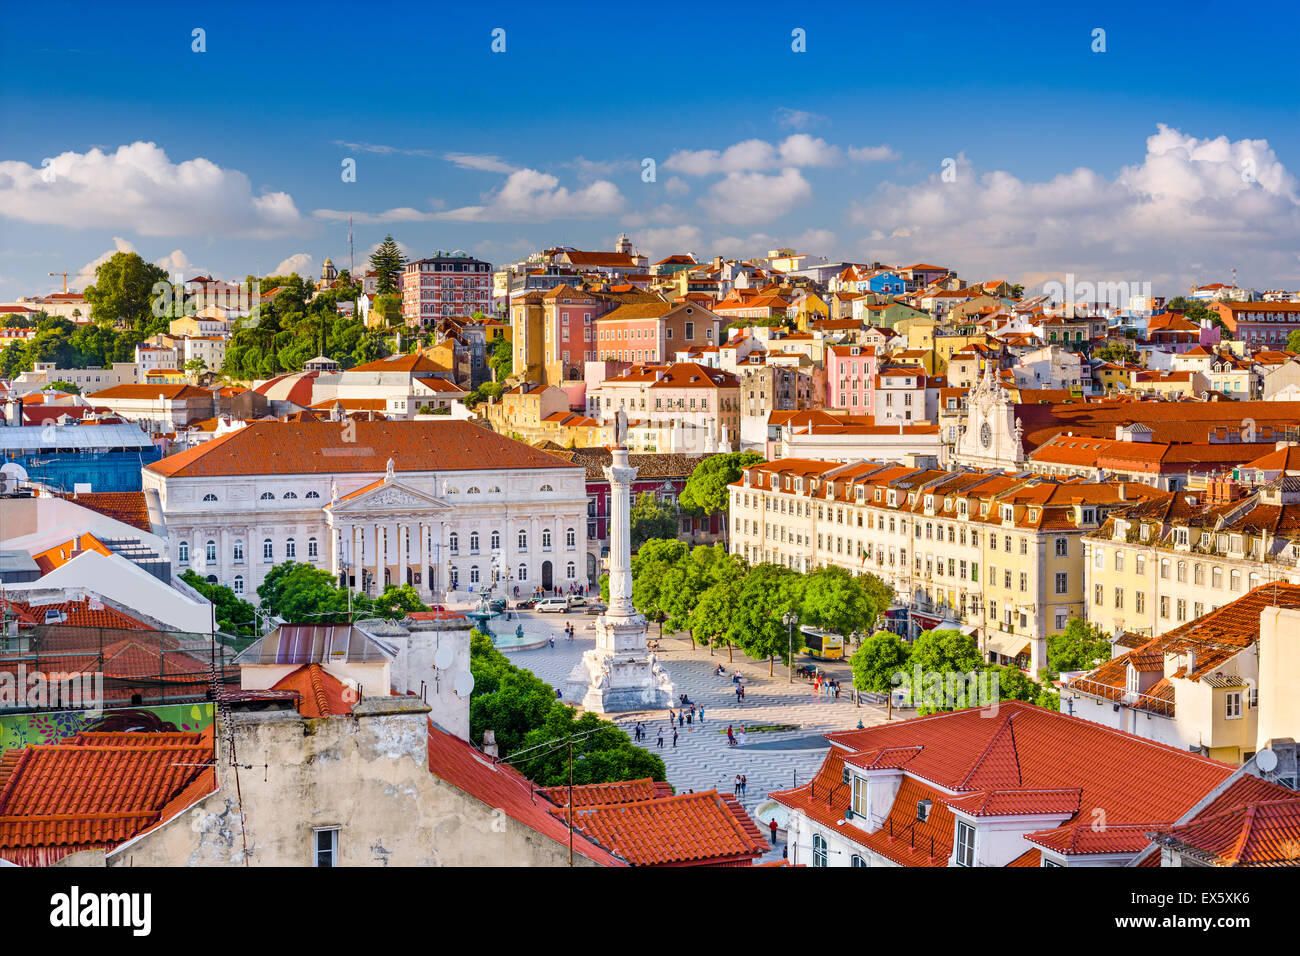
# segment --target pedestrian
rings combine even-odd
[[[741,687],[737,686],[735,691],[737,703],[738,707],[741,703],[742,699],[742,691]]]
[[[770,840],[772,847],[775,847],[777,841],[778,825],[776,820],[773,818],[769,822]]]
[[[727,733],[728,743],[729,746],[735,746],[736,742],[732,726],[728,726],[726,733]]]
[[[678,733],[675,727],[672,736],[672,743],[673,749],[676,749],[678,740]]]
[[[658,732],[657,745],[661,750],[664,745],[664,736],[663,729],[664,728],[660,727]]]
[[[747,775],[742,774],[740,778],[740,787],[741,797],[744,798],[746,794],[747,780]]]
[[[840,681],[837,679],[835,683],[834,694],[836,700],[840,699],[840,694],[841,688]]]
[[[671,727],[675,722],[675,714],[671,707],[668,711],[668,722]]]
[[[740,774],[737,774],[735,778],[733,788],[735,796],[739,797],[741,794],[742,778]]]
[[[678,721],[677,725],[679,728],[684,725],[685,719],[684,711],[679,711],[677,717],[678,715]]]
[[[739,732],[739,742],[740,746],[744,746],[746,738],[746,729],[745,725],[742,725]]]
[[[686,722],[688,731],[692,729],[693,712],[693,708],[687,711],[686,718]]]
[[[704,719],[704,705],[700,705],[698,713],[699,720],[703,725]]]
[[[741,701],[742,705],[744,700],[745,694],[745,689],[743,683],[739,688],[740,703]]]

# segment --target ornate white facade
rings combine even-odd
[[[1022,467],[1026,459],[1022,439],[1023,432],[1021,424],[1015,414],[1015,406],[1009,395],[996,379],[991,364],[968,397],[968,408],[966,424],[958,438],[952,457],[953,463],[978,468],[1012,469]]]

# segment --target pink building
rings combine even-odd
[[[444,316],[468,316],[478,312],[490,315],[492,270],[491,264],[471,257],[460,251],[447,254],[440,251],[435,256],[405,263],[401,286],[403,318],[409,326],[424,325]]]
[[[873,346],[843,345],[828,347],[826,357],[827,399],[828,407],[844,409],[855,414],[870,414],[872,410],[873,381],[877,373],[878,364],[877,349]]]

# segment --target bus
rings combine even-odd
[[[842,659],[844,655],[844,641],[840,635],[805,626],[800,628],[805,642],[806,653],[811,657],[822,660]]]

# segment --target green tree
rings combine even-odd
[[[782,619],[789,612],[797,612],[802,605],[804,596],[804,576],[788,568],[772,564],[759,564],[751,568],[739,588],[737,607],[733,610],[728,637],[754,660],[768,659],[770,676],[773,671],[774,661],[778,656],[785,665],[790,663],[789,651],[802,649],[804,641],[797,627],[791,635]]]
[[[395,615],[403,617],[410,612],[429,611],[428,606],[421,601],[415,588],[409,584],[398,585],[393,583],[388,583],[381,594],[371,602],[375,611],[386,616]]]
[[[720,543],[712,546],[699,545],[691,549],[688,558],[666,571],[661,589],[664,595],[660,603],[666,614],[665,622],[673,631],[690,630],[692,612],[706,591],[721,580],[737,580],[746,574],[744,560],[737,555],[730,555]],[[713,648],[708,640],[701,640],[697,643]]]
[[[1062,671],[1083,671],[1090,670],[1111,657],[1111,641],[1098,627],[1080,618],[1072,618],[1063,631],[1048,636],[1048,665],[1045,676],[1051,680],[1057,679]]]
[[[379,324],[380,328],[391,328],[403,324],[401,297],[393,293],[377,295],[371,310],[383,318]]]
[[[801,622],[847,637],[873,626],[880,609],[875,604],[863,579],[838,566],[828,566],[806,575],[803,605],[801,611]]]
[[[490,348],[486,361],[493,374],[493,382],[504,382],[512,373],[513,354],[512,344],[509,340],[503,338],[494,340]]]
[[[661,499],[655,494],[650,492],[641,492],[630,510],[631,547],[635,552],[646,542],[651,539],[673,538],[677,533],[680,520],[678,508],[675,504]]]
[[[907,673],[912,648],[894,632],[881,630],[877,632],[861,644],[850,660],[853,676],[853,684],[857,690],[878,693],[888,693],[895,684],[894,677],[900,672]]]
[[[232,589],[225,586],[209,583],[191,569],[187,569],[180,574],[180,578],[213,603],[217,627],[224,632],[236,636],[255,636],[257,632],[255,610],[252,604],[237,597]]]
[[[51,382],[44,386],[42,391],[54,391],[77,395],[80,395],[80,388],[76,384],[60,380],[59,381]]]
[[[738,452],[709,456],[699,463],[687,481],[679,500],[680,507],[684,510],[708,516],[721,511],[725,517],[729,504],[729,486],[739,479],[745,468],[763,461],[763,456],[753,452]],[[723,520],[723,541],[728,537],[728,521]]]
[[[920,695],[937,690],[942,694],[955,690],[958,694],[951,703],[957,710],[976,704],[977,700],[967,698],[976,689],[967,681],[961,681],[959,687],[952,681],[961,675],[976,676],[984,669],[984,663],[974,639],[954,629],[936,629],[921,632],[913,644],[910,660],[912,667],[911,702],[916,705],[918,714],[926,714],[942,709],[950,709],[946,698],[941,706],[936,700],[921,705]],[[915,686],[915,676],[919,668],[922,684]]]
[[[733,661],[733,641],[732,620],[739,606],[742,578],[721,580],[709,587],[700,597],[688,618],[689,627],[696,643],[716,647],[726,646],[729,663]]]
[[[1300,330],[1296,330],[1291,332],[1288,336],[1286,349],[1291,352],[1300,354]]]
[[[204,359],[196,357],[186,361],[183,366],[183,370],[194,376],[201,376],[208,371],[208,366]]]
[[[166,271],[146,261],[136,253],[118,252],[96,267],[95,282],[84,290],[85,299],[90,306],[92,319],[124,323],[134,326],[147,326],[154,318],[151,307],[155,295],[154,288],[156,283],[166,282],[168,278]]]
[[[632,598],[634,606],[651,621],[662,622],[668,614],[663,602],[667,596],[663,590],[666,572],[682,563],[687,558],[688,550],[687,544],[675,539],[653,539],[644,543],[632,557],[631,566],[633,578],[633,589]]]
[[[307,564],[290,561],[273,567],[257,590],[263,609],[289,623],[348,623],[348,592],[339,587],[329,572]],[[369,603],[359,598],[354,603],[354,610],[369,609]]]
[[[392,236],[388,235],[369,257],[370,268],[377,273],[377,294],[382,295],[394,293],[398,290],[398,283],[404,267],[405,260]]]

